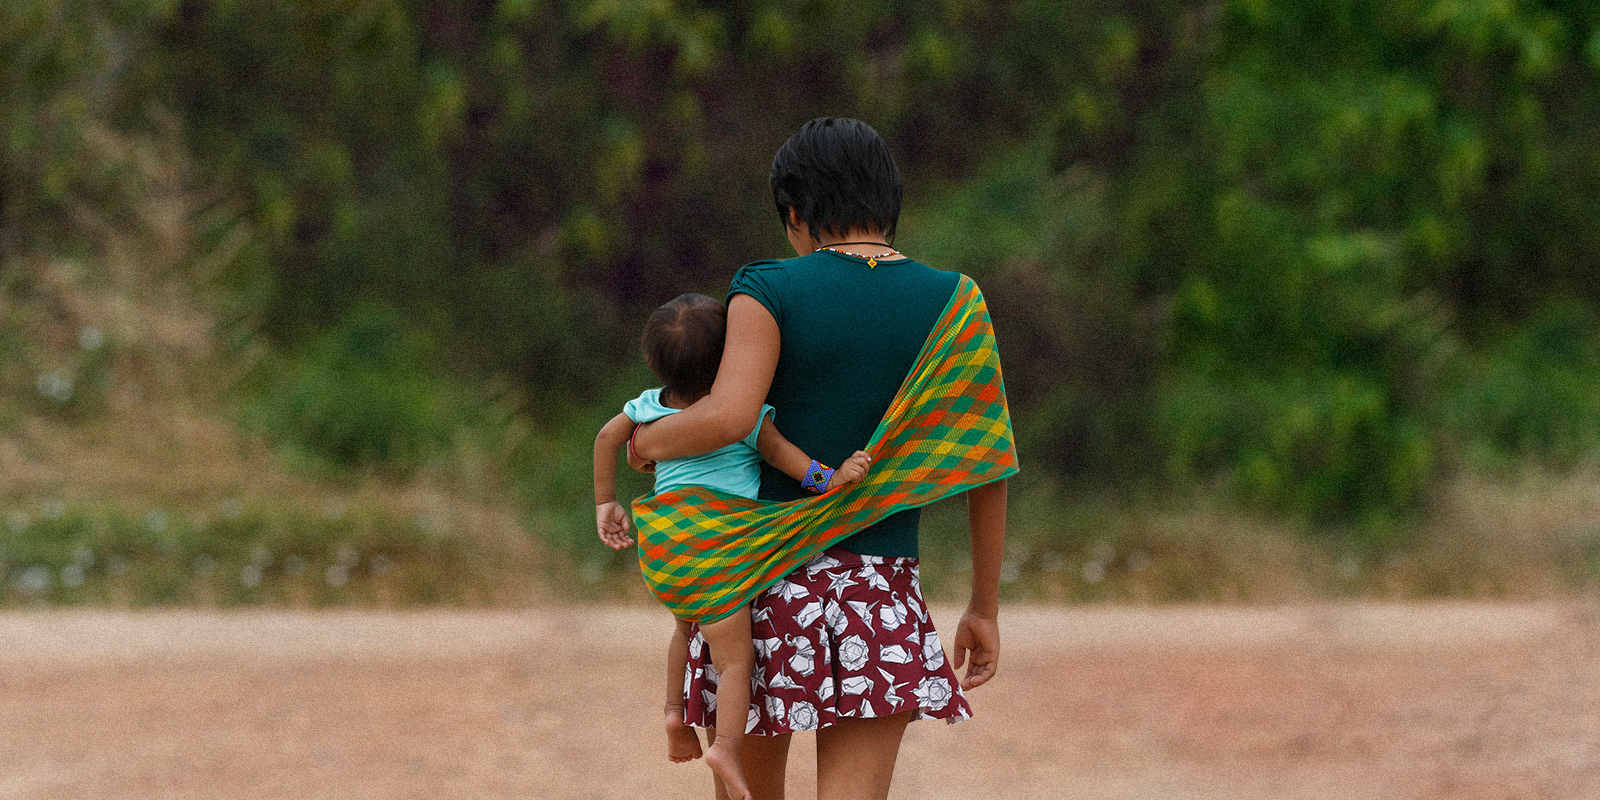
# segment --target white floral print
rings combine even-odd
[[[842,606],[835,604],[829,604],[825,611],[825,617],[829,628],[835,637],[842,636],[848,624],[848,619]]]
[[[832,575],[830,585],[828,591],[838,596],[842,595],[843,591],[849,588],[857,585],[857,582],[851,579],[848,573],[839,572]]]
[[[804,605],[796,615],[797,622],[803,627],[809,628],[823,614],[822,605],[824,605],[820,599]]]
[[[852,635],[840,642],[838,649],[839,661],[847,670],[858,671],[864,666],[869,657],[868,647],[864,639],[858,635]]]
[[[950,684],[944,677],[924,677],[917,690],[918,697],[933,710],[940,710],[950,701],[953,695]]]
[[[936,632],[930,632],[923,641],[923,658],[930,668],[937,669],[945,663],[945,656],[940,641]]]
[[[910,651],[903,645],[896,644],[880,646],[879,655],[880,660],[888,663],[899,664],[906,664],[911,662],[913,657]]]
[[[841,693],[845,695],[863,695],[871,691],[875,682],[870,678],[863,675],[857,675],[845,678],[839,682]]]
[[[857,576],[862,578],[868,585],[880,591],[886,592],[890,591],[890,586],[886,578],[878,568],[870,565],[862,567]]]
[[[886,631],[896,630],[907,621],[908,615],[906,605],[897,601],[893,604],[886,604],[879,608],[879,615],[881,623]]]
[[[789,668],[801,677],[811,676],[815,668],[815,651],[808,637],[802,636],[790,636],[788,642],[795,652],[788,662]]]
[[[820,572],[836,568],[840,566],[841,562],[837,559],[824,553],[820,554],[809,561],[805,566],[808,573],[813,576]]]
[[[852,601],[845,602],[855,613],[858,618],[871,630],[876,630],[873,626],[873,608],[876,604],[863,601]]]
[[[919,582],[914,560],[862,556],[838,550],[819,556],[769,589],[752,605],[753,643],[756,657],[747,729],[756,736],[824,728],[843,718],[863,718],[911,710],[914,718],[940,718],[952,723],[971,716],[916,586]],[[715,669],[701,634],[691,638],[692,657],[686,675],[687,716],[692,725],[713,726],[715,722]]]
[[[816,707],[807,701],[797,701],[788,709],[788,718],[791,729],[798,731],[814,730],[818,727],[819,719]]]

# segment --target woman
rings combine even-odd
[[[730,288],[725,352],[711,393],[684,411],[637,429],[632,450],[639,460],[655,461],[709,452],[738,440],[752,429],[765,401],[792,442],[825,464],[838,464],[869,440],[954,290],[959,276],[920,265],[891,248],[902,198],[902,180],[885,144],[869,126],[854,119],[824,118],[810,121],[785,143],[774,159],[771,179],[775,203],[798,258],[747,265],[735,277]],[[919,510],[898,513],[838,544],[754,601],[757,682],[751,732],[742,749],[744,769],[756,799],[782,798],[791,731],[817,729],[818,798],[886,798],[904,728],[914,718],[964,719],[971,713],[960,690],[975,688],[994,676],[998,658],[998,587],[1005,528],[1006,483],[1002,480],[967,491],[973,562],[972,597],[957,629],[952,661],[946,662],[922,599],[915,571]],[[708,727],[714,715],[700,699],[714,695],[715,675],[704,670],[705,648],[699,639],[691,644],[690,721]],[[759,497],[780,502],[807,496],[797,481],[764,467]],[[953,667],[967,669],[957,688]]]

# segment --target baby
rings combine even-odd
[[[683,410],[710,392],[720,364],[726,326],[726,309],[721,303],[701,294],[683,294],[653,312],[641,338],[646,362],[663,386],[646,391],[603,427],[595,441],[594,472],[597,529],[602,542],[616,550],[631,546],[629,511],[616,500],[617,455],[637,426]],[[835,471],[819,465],[782,436],[773,425],[773,407],[764,405],[753,429],[743,440],[706,454],[661,462],[654,467],[656,493],[693,484],[752,499],[757,497],[761,459],[820,494],[862,480],[872,459],[858,450]],[[700,625],[718,675],[715,736],[705,757],[734,800],[750,800],[739,757],[750,701],[750,681],[754,659],[749,605],[722,619]],[[702,755],[700,740],[685,720],[684,680],[691,623],[679,618],[669,646],[665,719],[670,760],[684,763]]]

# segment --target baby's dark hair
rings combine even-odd
[[[646,363],[663,385],[663,394],[681,401],[692,401],[710,391],[719,367],[724,347],[727,314],[725,306],[713,298],[701,294],[685,293],[665,304],[653,312],[646,324],[641,341]]]

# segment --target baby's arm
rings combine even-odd
[[[626,445],[636,424],[625,414],[619,414],[606,423],[597,436],[595,442],[593,468],[598,536],[608,547],[620,550],[635,543],[627,534],[630,524],[628,511],[616,501],[617,454]]]
[[[798,481],[805,477],[812,461],[810,457],[783,436],[769,419],[763,418],[757,440],[758,449],[764,460],[785,474]],[[862,480],[872,459],[864,451],[857,451],[835,470],[824,490],[830,491]]]

